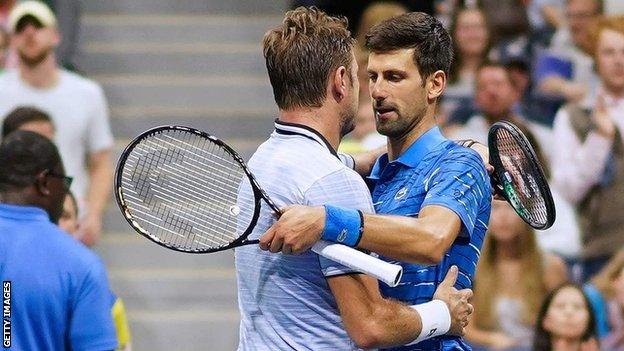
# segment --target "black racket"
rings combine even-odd
[[[120,210],[133,229],[152,241],[169,249],[191,253],[207,253],[225,250],[248,244],[257,244],[258,240],[248,240],[259,218],[262,199],[277,215],[281,211],[261,188],[241,157],[223,141],[202,131],[182,126],[161,126],[149,130],[136,137],[124,150],[117,165],[115,179],[115,194]],[[346,246],[320,241],[313,246],[313,251],[337,262],[375,277],[394,287],[399,282],[402,271],[400,266],[390,264]]]
[[[553,198],[544,173],[533,148],[521,130],[510,122],[496,122],[489,130],[488,143],[490,163],[494,168],[494,172],[491,176],[493,186],[496,192],[507,200],[522,219],[533,228],[543,230],[552,226],[555,220],[556,214]]]

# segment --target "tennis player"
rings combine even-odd
[[[457,269],[448,267],[446,277],[426,303],[413,306],[382,298],[376,280],[328,260],[311,251],[296,256],[269,253],[252,244],[235,250],[237,273],[239,304],[241,315],[239,350],[348,350],[373,348],[417,342],[444,333],[462,334],[472,307],[467,301],[473,293],[468,289],[459,291],[453,287],[458,273]],[[267,68],[279,111],[274,131],[252,156],[248,164],[258,181],[278,206],[296,204],[319,205],[328,203],[369,213],[373,211],[371,199],[363,179],[351,169],[345,166],[335,151],[343,135],[352,130],[358,102],[357,65],[353,51],[353,41],[346,27],[346,20],[328,16],[316,9],[299,8],[288,12],[282,24],[266,34],[263,42]],[[268,206],[263,206],[256,226],[249,238],[256,239],[272,225],[275,218]],[[252,201],[253,195],[249,187],[242,187],[239,194],[241,202]]]
[[[370,52],[368,67],[371,94],[376,114],[377,130],[388,137],[388,153],[378,159],[368,179],[376,212],[387,215],[369,214],[352,206],[335,206],[336,202],[314,207],[295,206],[287,208],[280,220],[261,237],[260,247],[271,252],[304,253],[318,238],[333,241],[379,253],[392,262],[400,261],[404,269],[403,283],[396,287],[381,286],[383,296],[414,304],[430,301],[451,265],[459,266],[458,288],[470,288],[490,215],[491,187],[484,164],[477,153],[444,138],[436,125],[435,117],[436,103],[444,90],[452,58],[451,39],[441,23],[431,16],[421,13],[409,13],[387,20],[372,28],[366,37],[366,45]],[[395,350],[471,350],[460,337],[444,335],[410,346],[400,347]],[[345,191],[346,181],[341,185],[325,191],[336,193],[345,201],[362,195]]]

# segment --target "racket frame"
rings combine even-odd
[[[520,129],[512,123],[505,121],[500,121],[493,124],[490,128],[488,134],[488,145],[490,162],[494,168],[494,172],[491,176],[492,185],[496,193],[505,198],[512,206],[518,215],[528,224],[534,229],[543,230],[550,228],[554,223],[556,216],[555,206],[550,189],[541,165],[533,148]],[[503,129],[510,133],[514,140],[518,143],[524,154],[528,158],[529,162],[535,165],[534,170],[538,173],[535,180],[544,200],[546,209],[546,220],[545,224],[535,223],[528,218],[519,211],[514,204],[514,202],[503,188],[503,183],[501,178],[505,176],[506,170],[501,160],[498,148],[495,140],[498,129]]]

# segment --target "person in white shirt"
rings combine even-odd
[[[0,86],[2,90],[0,97],[0,121],[15,108],[21,106],[33,106],[49,114],[56,128],[56,141],[68,172],[75,180],[72,189],[85,212],[81,214],[80,229],[80,238],[86,245],[93,245],[100,236],[103,212],[109,198],[113,173],[111,155],[114,141],[110,127],[106,99],[100,86],[94,82],[59,68],[54,51],[61,41],[54,15],[46,5],[37,1],[25,1],[15,6],[9,16],[9,28],[14,46],[19,58],[19,67],[14,70],[8,70],[0,75]]]
[[[557,113],[554,124],[554,147],[552,168],[554,184],[568,200],[577,205],[583,220],[583,255],[585,259],[584,275],[587,277],[598,271],[615,252],[624,245],[624,218],[622,214],[624,207],[624,157],[622,136],[624,131],[624,16],[602,18],[591,31],[591,49],[601,81],[601,86],[594,101],[577,104],[569,104],[561,108]]]

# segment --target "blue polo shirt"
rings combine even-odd
[[[431,300],[436,289],[452,265],[458,266],[459,272],[456,289],[471,288],[491,209],[491,187],[489,177],[480,156],[473,150],[461,146],[443,137],[438,128],[434,127],[421,136],[402,154],[395,160],[389,163],[387,154],[381,156],[374,166],[368,180],[376,213],[417,217],[420,209],[431,204],[446,207],[458,215],[462,223],[460,234],[438,265],[428,266],[400,262],[384,257],[387,261],[400,264],[404,270],[402,281],[399,285],[392,288],[381,282],[380,287],[383,295],[410,304],[420,304]],[[424,341],[416,345],[394,348],[391,350],[470,350],[469,346],[459,337],[440,337]]]
[[[112,350],[118,347],[111,312],[110,291],[104,266],[97,256],[83,245],[51,223],[47,213],[39,208],[0,204],[0,277],[6,290],[5,282],[10,281],[10,316],[3,315],[6,325],[6,320],[10,321],[11,331],[11,350],[36,350],[47,351],[70,350],[74,351],[87,350]],[[7,295],[3,301],[6,305]]]

